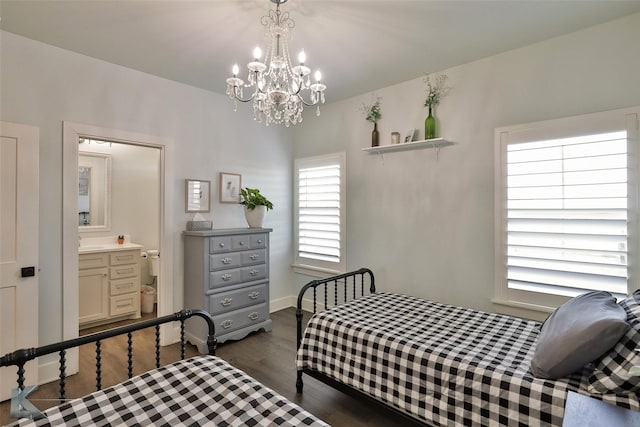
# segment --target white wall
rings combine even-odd
[[[437,109],[443,136],[456,144],[440,150],[438,160],[433,149],[388,153],[383,158],[360,151],[370,145],[371,125],[358,110],[358,105],[372,101],[368,94],[324,107],[320,118],[307,121],[295,131],[294,158],[345,150],[347,154],[347,262],[350,269],[366,266],[374,271],[379,289],[404,292],[436,300],[492,311],[494,250],[493,233],[494,209],[493,167],[494,131],[495,127],[640,105],[640,13],[619,20],[447,70],[452,90]],[[407,128],[418,128],[422,140],[426,114],[423,78],[374,91],[382,97],[381,144],[389,144],[392,130],[404,135]],[[295,280],[301,286],[309,277],[298,276]]]
[[[0,104],[0,119],[40,127],[40,133],[40,341],[41,345],[59,340],[62,336],[62,187],[62,121],[68,121],[158,136],[171,142],[167,149],[175,169],[173,182],[167,182],[167,191],[174,193],[173,231],[174,264],[174,309],[182,309],[182,247],[181,232],[190,216],[184,212],[184,178],[208,179],[212,181],[213,192],[212,219],[216,228],[246,227],[241,206],[217,203],[218,171],[242,173],[243,185],[259,187],[272,201],[276,208],[266,217],[265,226],[273,228],[271,259],[272,299],[290,295],[291,271],[291,179],[292,151],[290,142],[283,129],[274,126],[267,128],[252,121],[250,112],[242,106],[234,114],[232,102],[223,96],[128,69],[27,39],[7,32],[0,32],[0,85],[2,89]]]

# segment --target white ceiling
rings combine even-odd
[[[308,67],[321,70],[327,87],[327,102],[343,99],[478,59],[588,27],[640,11],[640,1],[524,0],[487,1],[483,0],[290,0],[280,7],[296,21],[290,46],[294,61],[300,49],[305,48]],[[276,5],[266,0],[0,0],[0,27],[4,30],[46,43],[131,68],[223,94],[233,62],[244,64],[249,61],[254,47],[259,44],[264,45],[260,18]]]

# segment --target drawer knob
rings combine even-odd
[[[250,259],[253,260],[259,259],[257,258],[260,256],[257,256],[259,255],[254,253],[250,255]]]
[[[250,271],[250,275],[252,276],[256,276],[259,272],[259,270],[253,269],[251,270]]]
[[[249,319],[254,321],[258,319],[259,317],[259,313],[257,312],[253,312],[248,315],[248,317]]]
[[[227,319],[221,323],[222,328],[227,329],[231,327],[233,323],[233,321],[229,319]]]
[[[220,301],[220,302],[222,306],[228,306],[232,304],[233,300],[232,298],[226,298]]]
[[[239,244],[240,246],[244,246],[244,242],[242,241],[240,241]]]
[[[232,275],[228,273],[226,273],[222,275],[222,280],[227,281],[229,281],[232,277]]]
[[[253,293],[248,294],[249,298],[254,300],[258,298],[260,294],[261,293],[257,291],[251,292]]]
[[[263,240],[262,239],[258,239],[257,242],[258,244],[262,244],[263,242]]]
[[[226,265],[231,263],[232,262],[232,258],[228,257],[226,257],[222,259],[222,263]]]
[[[219,246],[220,248],[224,248],[225,244],[221,242],[220,241]]]

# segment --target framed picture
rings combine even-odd
[[[185,212],[210,212],[211,201],[210,200],[210,181],[206,180],[185,179]]]
[[[404,141],[405,143],[413,141],[414,134],[416,129],[411,129],[406,132],[406,133]]]
[[[219,177],[219,203],[240,203],[241,175],[239,174],[220,172]]]

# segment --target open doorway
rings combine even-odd
[[[78,187],[79,317],[78,322],[81,335],[155,317],[160,273],[161,151],[158,147],[109,140],[80,137],[78,153]]]
[[[63,231],[62,241],[63,261],[63,293],[62,298],[63,326],[63,339],[71,339],[78,336],[79,326],[79,299],[78,284],[79,260],[78,243],[80,235],[79,228],[78,198],[79,188],[79,168],[78,159],[80,138],[137,146],[151,147],[160,153],[160,196],[159,244],[158,249],[162,260],[157,278],[157,316],[169,315],[174,311],[173,272],[173,215],[174,195],[166,183],[172,183],[174,174],[171,159],[167,152],[172,145],[171,141],[157,136],[64,121],[63,126]],[[167,345],[177,341],[179,337],[179,330],[174,324],[161,325],[160,334],[161,345]],[[77,352],[70,351],[68,355],[68,371],[72,373],[77,372],[78,360]]]

